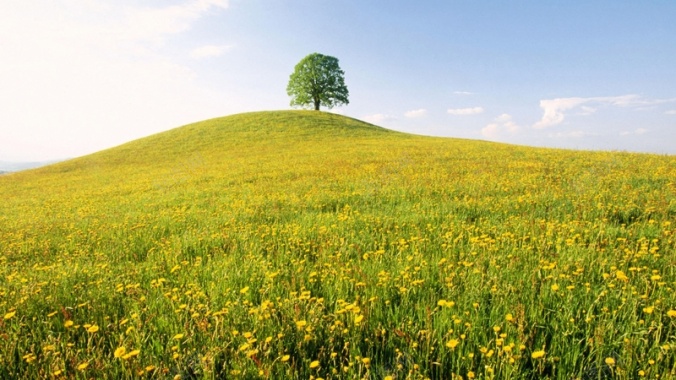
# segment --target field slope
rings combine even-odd
[[[475,379],[484,378],[525,379],[676,378],[676,157],[608,152],[586,152],[530,148],[467,140],[424,137],[395,132],[338,115],[307,111],[281,111],[242,114],[192,124],[84,157],[37,169],[0,177],[0,378],[176,378]]]

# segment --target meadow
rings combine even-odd
[[[0,378],[61,379],[667,379],[676,377],[676,156],[544,149],[458,139],[426,137],[394,132],[338,115],[309,111],[281,111],[241,114],[192,124],[56,165],[0,176]]]

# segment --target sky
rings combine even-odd
[[[81,156],[196,121],[249,111],[290,109],[286,86],[294,67],[304,56],[316,52],[338,58],[349,92],[349,105],[330,110],[395,130],[417,134],[487,140],[532,146],[676,154],[676,1],[591,0],[443,1],[366,0],[0,0],[0,161],[45,161]]]

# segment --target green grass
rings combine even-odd
[[[538,149],[477,141],[417,136],[391,131],[342,116],[310,111],[281,111],[236,115],[192,124],[71,161],[0,177],[0,374],[0,378],[224,378],[431,379],[475,378],[534,379],[676,378],[676,270],[676,156]]]

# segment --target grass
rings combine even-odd
[[[247,113],[193,124],[70,161],[0,177],[0,374],[0,378],[119,378],[460,379],[620,379],[676,377],[676,261],[676,157],[612,152],[587,152],[530,148],[476,141],[416,136],[394,132],[341,116],[309,111]]]

